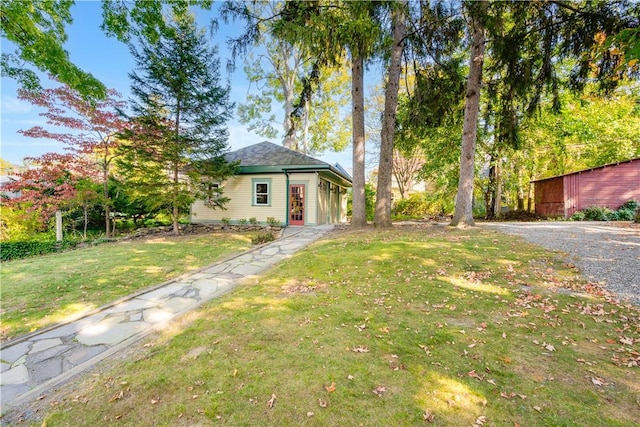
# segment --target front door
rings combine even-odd
[[[290,202],[289,211],[289,225],[304,225],[304,194],[305,186],[301,184],[292,184],[289,188],[289,204]]]

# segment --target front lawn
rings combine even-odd
[[[311,246],[229,294],[184,317],[179,325],[138,345],[123,361],[114,360],[38,403],[44,419],[30,419],[39,425],[97,425],[366,426],[426,425],[449,426],[634,426],[640,418],[640,312],[635,308],[602,297],[600,288],[576,280],[575,272],[545,252],[513,237],[482,229],[458,230],[432,226],[418,229],[372,230],[336,234]],[[567,287],[583,295],[565,292]]]
[[[6,340],[39,328],[45,327],[148,287],[210,264],[216,260],[251,248],[251,237],[247,235],[217,234],[195,236],[161,237],[107,244],[55,254],[1,263],[0,268],[2,311],[1,341]]]

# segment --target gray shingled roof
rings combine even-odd
[[[265,141],[229,153],[225,155],[226,160],[230,162],[241,160],[241,166],[278,166],[301,165],[320,165],[325,166],[329,164],[312,157],[303,154],[272,143]]]

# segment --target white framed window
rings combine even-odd
[[[270,192],[271,186],[271,179],[253,179],[253,205],[260,206],[270,206],[271,202]]]

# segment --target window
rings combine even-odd
[[[218,207],[220,206],[218,202],[220,198],[221,194],[221,187],[219,183],[206,183],[206,196],[204,202],[205,206],[212,208]]]
[[[261,205],[266,206],[270,205],[270,182],[264,181],[254,181],[254,205]]]
[[[219,199],[220,193],[220,184],[218,183],[211,183],[209,184],[208,185],[208,193],[211,199],[215,200]]]

